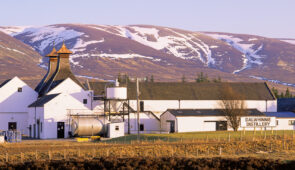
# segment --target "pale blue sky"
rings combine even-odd
[[[97,24],[119,25],[140,24],[159,25],[180,28],[195,31],[211,31],[241,33],[254,34],[271,37],[290,38],[295,38],[295,0],[0,0],[0,25],[4,26],[11,25],[43,25],[61,23],[74,23]]]

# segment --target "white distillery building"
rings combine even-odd
[[[90,129],[92,133],[95,131],[96,135],[115,136],[121,135],[122,131],[126,133],[137,133],[137,129],[142,133],[154,133],[171,132],[171,121],[175,120],[174,129],[175,132],[195,131],[208,131],[215,130],[224,123],[225,118],[212,114],[210,110],[216,110],[221,109],[219,103],[222,99],[220,93],[224,86],[228,86],[243,96],[248,110],[257,113],[273,113],[277,112],[277,101],[266,83],[193,83],[159,82],[143,82],[139,83],[140,94],[139,108],[137,108],[136,92],[136,84],[131,82],[126,83],[116,84],[109,82],[89,82],[82,84],[71,71],[69,59],[71,52],[64,43],[61,48],[57,51],[53,48],[52,52],[47,55],[49,59],[48,70],[46,74],[34,90],[25,83],[16,77],[10,80],[5,81],[0,86],[0,130],[17,130],[30,137],[43,139],[56,138],[66,138],[76,134],[89,134],[89,129],[79,131],[79,128],[72,126],[74,121],[81,127],[87,128],[94,127],[98,129]],[[189,118],[183,115],[172,116],[171,110],[185,110],[183,109],[202,110],[203,115],[202,119],[206,124],[197,125],[199,120],[193,121],[196,118]],[[139,110],[140,126],[137,125],[137,109]],[[110,134],[106,133],[108,128],[115,134]],[[163,122],[164,117],[171,117]],[[97,121],[100,125],[93,124],[90,124]],[[218,121],[222,122],[217,125]]]

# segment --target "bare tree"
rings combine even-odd
[[[233,128],[234,131],[237,131],[240,124],[241,116],[244,116],[246,113],[246,105],[244,99],[244,97],[237,92],[234,91],[230,86],[226,85],[224,86],[223,86],[221,91],[220,92],[220,99],[219,106],[221,107],[221,111],[224,116],[225,116],[230,127]]]

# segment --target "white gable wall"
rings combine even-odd
[[[15,77],[12,79],[2,87],[0,89],[0,130],[8,130],[8,122],[16,122],[17,126],[17,130],[19,131],[23,134],[28,135],[28,108],[27,106],[32,103],[37,99],[38,94],[29,86],[24,82],[17,77]],[[22,92],[18,92],[18,88],[22,88]]]
[[[177,132],[177,121],[175,116],[170,113],[171,112],[166,111],[166,112],[162,114],[160,118],[161,130],[163,132],[170,132],[170,122],[168,121],[174,121],[175,123],[175,132]]]
[[[48,93],[49,94],[53,94],[62,93],[69,94],[76,99],[82,103],[83,103],[83,99],[87,99],[87,104],[84,105],[89,109],[90,109],[93,107],[92,104],[92,97],[93,91],[86,91],[71,79],[69,78],[68,78],[62,82]]]
[[[27,112],[27,106],[32,103],[37,99],[38,94],[29,86],[24,82],[17,77],[12,78],[7,84],[0,88],[0,112]],[[22,88],[22,92],[18,92],[18,88]]]

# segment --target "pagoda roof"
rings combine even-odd
[[[48,55],[47,53],[46,57],[58,57],[58,54],[54,46],[52,50]]]
[[[64,42],[63,41],[62,47],[56,52],[59,54],[72,54],[72,50],[71,52],[66,46]]]

